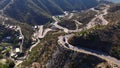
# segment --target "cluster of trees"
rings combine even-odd
[[[11,43],[17,45],[19,41],[18,37],[19,35],[19,33],[13,30],[6,28],[4,28],[6,27],[1,25],[0,28],[0,42],[3,43]]]
[[[24,42],[23,49],[25,50],[29,48],[32,44],[31,45],[32,40],[32,36],[34,31],[32,26],[26,23],[19,22],[15,20],[10,20],[10,19],[6,21],[6,24],[15,25],[16,26],[20,26],[23,34],[24,36]]]
[[[76,28],[76,26],[75,21],[71,20],[64,20],[58,23],[59,25],[67,28],[71,30],[75,30]]]
[[[8,59],[9,60],[6,60],[5,64],[1,63],[0,64],[0,68],[14,68],[15,64],[12,60]]]

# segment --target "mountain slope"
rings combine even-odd
[[[105,53],[114,57],[118,59],[120,59],[120,42],[119,44],[120,40],[120,36],[119,38],[120,30],[120,16],[119,18],[120,14],[120,4],[116,4],[118,5],[111,5],[110,10],[109,8],[108,13],[109,14],[105,15],[105,19],[108,20],[109,24],[106,26],[99,26],[93,29],[87,30],[82,32],[71,39],[68,41],[73,45],[79,47],[87,48],[95,50],[101,52]]]
[[[53,33],[51,31],[50,34],[49,32],[45,38],[40,41],[43,43],[39,43],[35,48],[33,48],[31,53],[30,54],[30,55],[27,60],[20,65],[19,66],[18,68],[31,68],[29,67],[38,68],[100,68],[96,66],[99,65],[101,63],[107,63],[106,61],[91,55],[89,55],[77,52],[66,49],[60,46],[59,45],[57,42],[57,37],[63,33],[59,33],[55,32],[55,34],[51,34]],[[109,64],[105,64],[105,67],[106,68],[108,65],[109,67]],[[33,65],[35,64],[37,63],[37,65]],[[103,67],[104,67],[104,66],[100,66]]]
[[[87,9],[93,7],[94,7],[102,2],[104,2],[104,0],[99,1],[95,0],[14,0],[14,3],[13,4],[9,6],[10,7],[6,9],[5,12],[6,15],[15,19],[21,22],[26,22],[32,24],[43,24],[49,22],[47,21],[52,21],[52,20],[51,16],[54,15],[63,14],[64,11],[69,11],[78,10],[78,11]]]
[[[4,8],[4,6],[8,4],[10,1],[11,0],[0,0],[0,9]]]

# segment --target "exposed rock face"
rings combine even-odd
[[[35,62],[33,64],[32,62],[32,67],[30,68],[41,68],[39,63]]]
[[[120,67],[115,66],[117,65],[106,63],[101,63],[97,65],[96,68],[116,68],[114,67],[118,68]]]

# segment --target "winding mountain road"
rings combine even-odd
[[[68,39],[73,35],[64,35],[66,36],[62,36],[58,37],[58,44],[63,47],[70,50],[79,52],[91,55],[98,57],[107,61],[110,63],[113,63],[119,66],[120,66],[120,60],[119,60],[115,58],[100,52],[98,52],[94,50],[83,48],[79,48],[72,45],[68,43]],[[94,27],[97,22],[94,20],[97,18],[101,19],[102,21],[101,25],[107,25],[109,23],[106,19],[105,20],[103,16],[107,14],[107,11],[109,7],[108,4],[105,9],[101,12],[103,12],[103,14],[101,14],[92,19],[87,25],[86,28],[89,29],[93,27]],[[76,30],[79,31],[81,30]],[[98,12],[98,11],[97,10],[97,12]],[[114,65],[113,64],[113,66],[114,66]]]
[[[93,18],[84,28],[76,29],[76,30],[70,30],[66,28],[59,25],[58,25],[59,22],[59,19],[57,19],[55,16],[52,17],[55,20],[55,23],[52,24],[57,28],[63,30],[65,33],[79,32],[82,31],[83,29],[89,29],[97,25],[97,24],[99,24],[99,22],[96,22],[97,17],[98,19],[100,19],[102,22],[100,23],[101,25],[107,25],[108,24],[108,21],[107,20],[105,20],[103,16],[107,14],[107,10],[108,10],[108,8],[111,6],[107,5],[106,6],[103,11],[98,11],[98,10],[92,9],[93,11],[97,12],[98,14],[96,14],[96,17]],[[81,23],[76,20],[75,21],[76,23],[81,25]],[[72,17],[74,14],[71,14],[71,16],[70,17]],[[101,14],[99,14],[101,12]],[[99,14],[99,15],[98,14]]]
[[[94,50],[83,48],[79,48],[72,45],[68,43],[68,41],[69,37],[73,36],[72,33],[71,35],[67,35],[58,37],[58,44],[63,47],[70,50],[79,52],[91,55],[98,57],[107,61],[110,63],[113,63],[119,66],[120,66],[120,60],[118,60],[115,58],[100,52],[98,52]]]
[[[40,43],[40,41],[41,40],[37,39],[37,42],[30,47],[29,51],[31,52],[34,47]]]
[[[18,26],[18,30],[20,34],[21,39],[22,39],[20,46],[20,52],[22,52],[24,40],[24,35],[23,34],[20,26]]]
[[[40,43],[40,40],[38,40],[44,38],[49,31],[52,31],[52,29],[48,28],[44,30],[43,27],[43,25],[39,26],[38,27],[39,30],[35,33],[34,33],[33,37],[34,36],[36,40],[37,38],[37,42],[30,47],[29,51],[31,52],[31,51],[34,47]]]
[[[69,34],[71,35],[59,36],[58,39],[58,43],[60,46],[70,50],[79,52],[92,55],[105,60],[109,62],[109,63],[113,63],[119,66],[120,66],[120,60],[118,60],[115,58],[100,52],[98,52],[94,50],[83,48],[78,48],[68,43],[69,36],[70,37],[73,35]],[[98,15],[89,22],[85,27],[85,28],[89,29],[95,26],[97,22],[96,23],[95,19],[98,18],[101,20],[102,20],[101,26],[102,25],[107,25],[108,23],[108,21],[104,19],[104,17],[103,16],[107,14],[107,9],[108,11],[109,6],[105,6],[107,7],[102,11],[102,14]],[[33,47],[35,47],[39,42],[40,44],[40,40],[37,38],[44,38],[49,31],[53,31],[53,29],[48,28],[44,30],[43,27],[43,26],[42,24],[39,28],[38,33],[37,31],[34,35],[36,38],[37,39],[39,40],[33,45],[31,47],[29,51],[31,51]],[[74,30],[70,30],[66,28],[59,25],[58,26],[59,19],[58,19],[54,16],[52,17],[55,21],[52,25],[59,29],[63,30],[65,33],[78,32],[82,31],[84,28]],[[76,22],[79,24],[82,24],[77,21]]]
[[[68,33],[68,29],[59,25],[58,26],[59,20],[60,19],[58,19],[54,16],[52,17],[55,21],[53,24],[53,26],[57,27],[57,28],[62,30],[66,33]]]
[[[107,61],[109,62],[107,63],[113,63],[119,66],[120,66],[120,60],[119,60],[115,58],[100,52],[98,52],[94,50],[83,48],[79,48],[72,45],[68,43],[69,36],[70,37],[73,35],[64,35],[66,36],[62,36],[58,37],[58,44],[63,47],[70,50],[79,52],[92,55],[98,57]],[[107,11],[109,7],[107,4],[106,7],[102,12],[103,14],[98,15],[89,22],[85,28],[89,29],[95,26],[97,22],[96,23],[95,19],[98,18],[101,20],[102,20],[101,26],[102,25],[107,25],[109,23],[106,19],[105,20],[103,16],[107,14]],[[70,31],[72,32],[76,32],[80,31],[78,32],[82,31],[82,29],[80,30],[72,30],[74,31],[69,30],[71,31],[67,30],[70,32]],[[58,22],[57,20],[56,22]]]
[[[87,25],[86,27],[88,29],[92,28],[92,27],[96,26],[96,24],[99,24],[100,23],[101,25],[106,25],[109,23],[106,19],[104,19],[104,15],[107,15],[108,13],[107,11],[109,9],[110,6],[109,5],[106,5],[106,7],[104,8],[104,10],[101,11],[101,14],[100,11],[94,9],[92,9],[94,11],[98,13],[97,15],[95,15],[97,17],[93,18]],[[102,22],[96,22],[96,19],[100,19]],[[98,14],[100,14],[98,15]]]
[[[70,19],[74,16],[74,13],[70,13],[69,17],[67,18]]]

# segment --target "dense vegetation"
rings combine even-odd
[[[7,60],[6,60],[5,64],[2,60],[2,64],[0,61],[0,68],[13,68],[15,65],[13,61],[9,59]],[[3,65],[3,63],[4,63],[4,64]]]
[[[13,30],[6,28],[4,28],[6,27],[1,25],[0,28],[0,43],[7,43],[5,42],[12,44],[17,45],[19,40],[18,37],[19,33],[14,31],[15,30]]]
[[[16,32],[13,30],[6,28],[5,27],[5,26],[0,25],[0,68],[13,68],[14,66],[15,65],[13,61],[9,59],[4,59],[2,59],[6,57],[7,58],[9,55],[10,49],[11,51],[10,47],[14,47],[13,48],[18,46],[18,42],[19,40],[17,36],[19,35],[18,32]],[[10,38],[7,38],[8,37]],[[4,60],[6,61],[3,61]]]
[[[10,20],[5,21],[5,24],[13,25],[20,26],[23,34],[24,36],[24,43],[23,47],[24,49],[28,49],[31,45],[32,40],[32,36],[34,31],[31,25],[30,25],[26,23],[19,22],[15,20],[12,19]]]
[[[60,22],[57,24],[63,27],[67,28],[71,30],[75,30],[76,28],[76,26],[75,21],[71,20],[64,20]]]

